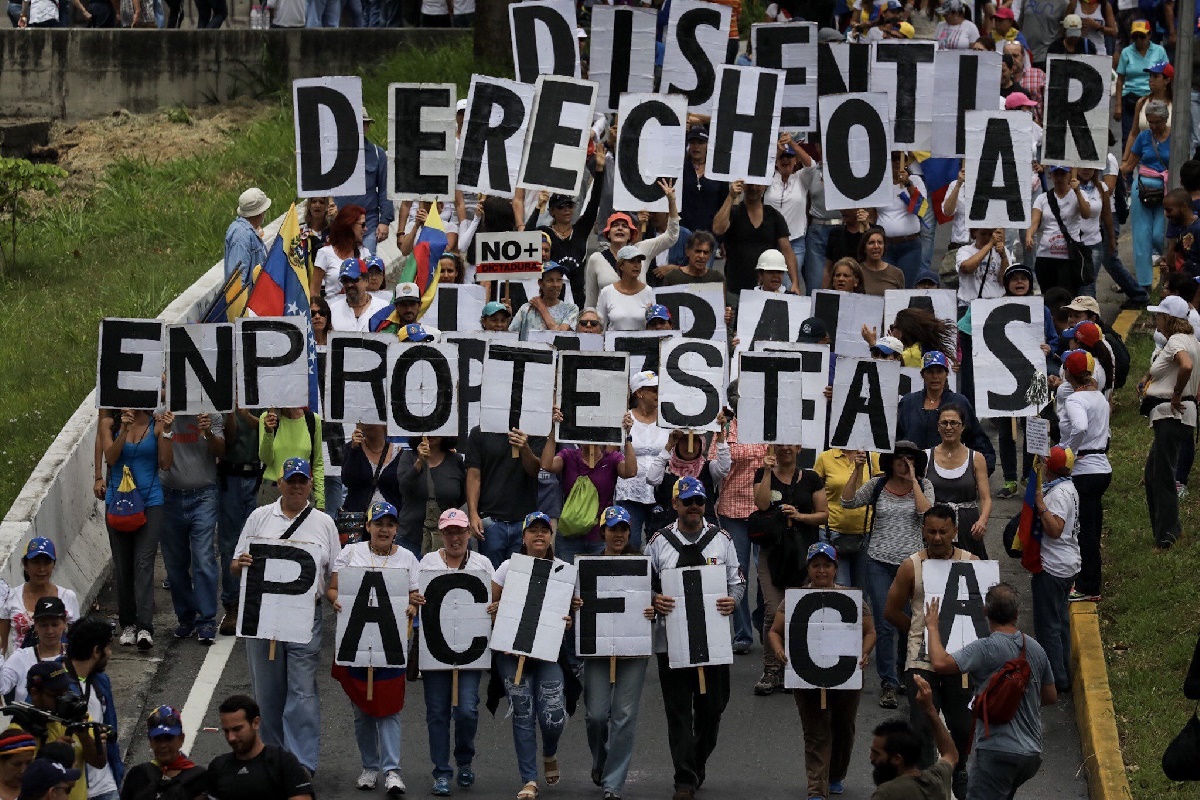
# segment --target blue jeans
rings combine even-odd
[[[919,238],[921,245],[921,270],[931,270],[937,228],[938,224],[931,203],[929,212],[922,219],[922,227]]]
[[[313,28],[338,28],[340,21],[342,0],[308,0],[307,4],[306,27]]]
[[[247,518],[256,507],[257,479],[252,476],[226,476],[224,488],[219,490],[218,496],[219,512],[217,530],[221,580],[221,603],[227,606],[238,603],[240,584],[231,574],[230,569],[234,551]]]
[[[317,771],[321,727],[317,680],[317,672],[321,664],[321,605],[314,608],[312,639],[306,644],[276,642],[275,660],[269,660],[270,640],[245,638],[248,670],[252,694],[260,705],[261,721],[260,733],[265,743],[283,747],[293,753],[309,772]]]
[[[1120,258],[1119,251],[1120,225],[1114,217],[1113,224],[1114,236],[1117,242],[1109,242],[1105,229],[1102,227],[1103,243],[1105,252],[1103,266],[1110,276],[1118,285],[1127,298],[1144,300],[1148,299],[1147,292],[1126,269]]]
[[[814,288],[821,288],[823,282],[828,240],[830,233],[834,226],[810,223],[805,236],[805,257],[803,271],[806,283],[807,293],[811,295]]]
[[[22,8],[22,3],[9,2],[7,6],[7,13],[13,28],[17,28]]]
[[[1031,581],[1035,632],[1036,640],[1043,646],[1052,669],[1056,686],[1061,690],[1070,686],[1071,634],[1068,596],[1075,578],[1061,578],[1044,571],[1032,575]]]
[[[325,500],[325,512],[330,516],[336,518],[337,514],[341,509],[347,495],[347,490],[341,476],[327,476],[324,478]]]
[[[651,509],[650,505],[627,500],[618,500],[614,503],[627,510],[631,518],[631,530],[629,542],[630,546],[636,549],[641,549],[644,543],[653,535],[654,531],[645,531],[645,526],[649,518]]]
[[[905,277],[905,285],[907,289],[915,288],[917,275],[921,269],[922,247],[922,240],[918,237],[908,241],[898,242],[889,240],[885,251],[884,260],[900,269]]]
[[[867,557],[865,567],[865,587],[873,615],[877,637],[875,652],[877,670],[882,686],[900,687],[900,682],[897,670],[897,629],[885,619],[883,613],[888,593],[898,569],[898,565],[892,565]]]
[[[505,521],[485,517],[483,521],[484,529],[484,538],[480,552],[491,561],[495,569],[521,548],[523,533],[523,520]]]
[[[806,294],[811,294],[813,287],[809,284],[807,275],[805,271],[806,240],[803,235],[790,239],[791,248],[793,252],[797,266],[798,276],[804,283],[804,290]],[[789,274],[785,273],[784,280],[785,289],[791,289],[791,279]]]
[[[454,773],[450,765],[450,724],[454,720],[454,760],[458,767],[471,766],[475,753],[475,739],[478,726],[479,686],[482,672],[478,670],[458,670],[458,705],[452,708],[452,670],[422,672],[430,755],[433,766],[433,778],[451,778]]]
[[[743,576],[748,580],[751,561],[753,554],[746,520],[720,516],[719,520],[721,527],[732,536]],[[750,587],[749,586],[735,607],[733,615],[733,643],[752,644],[754,639],[750,611]]]
[[[163,487],[168,525],[159,543],[170,584],[170,592],[177,619],[180,624],[214,624],[217,607],[218,568],[215,542],[218,511],[218,491],[215,484],[198,490],[175,490]]]
[[[1089,283],[1082,285],[1079,290],[1079,295],[1094,297],[1096,296],[1096,281],[1101,273],[1103,267],[1104,257],[1104,246],[1102,241],[1093,245],[1084,245],[1088,250],[1092,262],[1094,279]]]
[[[615,683],[610,683],[610,664],[607,658],[590,658],[585,660],[584,673],[584,698],[586,706],[586,729],[588,742],[593,758],[592,772],[600,775],[603,789],[618,795],[622,793],[633,754],[639,707],[649,658],[618,658]]]
[[[554,556],[572,565],[576,557],[581,556],[597,555],[603,552],[604,548],[603,541],[588,542],[586,536],[566,537],[559,533],[555,535],[554,548]]]
[[[344,0],[343,11],[345,19],[345,23],[347,27],[365,27],[365,21],[362,0]],[[374,245],[369,250],[374,254]],[[364,246],[366,246],[366,237],[364,234]],[[372,240],[375,238],[372,231]]]
[[[361,0],[363,20],[366,27],[377,28],[382,26],[382,0]]]
[[[356,706],[352,706],[354,718],[354,732],[364,770],[383,771],[400,769],[402,726],[400,712],[382,717],[375,717],[367,714]]]
[[[537,728],[541,729],[543,759],[553,758],[556,754],[559,739],[567,721],[562,670],[557,663],[526,658],[520,684],[514,684],[518,657],[504,653],[497,653],[495,661],[503,680],[511,709],[514,745],[522,782],[537,781],[539,774],[537,759]]]
[[[1138,187],[1143,179],[1140,175],[1135,177],[1130,199],[1130,221],[1133,231],[1133,245],[1135,268],[1138,283],[1147,291],[1153,282],[1153,271],[1152,254],[1154,250],[1164,253],[1165,219],[1162,207],[1150,208],[1143,205],[1138,195]],[[1161,181],[1149,183],[1152,186],[1161,185]]]

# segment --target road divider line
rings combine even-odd
[[[207,650],[205,659],[195,679],[181,712],[182,724],[186,742],[193,742],[203,723],[205,714],[209,706],[228,660],[237,641],[236,637],[220,636]],[[194,744],[187,746],[194,748]]]

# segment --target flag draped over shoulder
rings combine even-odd
[[[438,205],[435,200],[429,207],[426,219],[417,237],[412,251],[407,257],[397,282],[416,284],[421,294],[421,304],[418,318],[428,310],[436,294],[439,276],[438,261],[448,247],[448,238]],[[397,333],[404,327],[394,304],[374,314],[370,321],[368,329],[374,332]]]
[[[1032,573],[1042,572],[1040,548],[1043,534],[1040,518],[1035,509],[1036,495],[1041,482],[1041,471],[1036,463],[1031,471],[1023,500],[1014,548],[1021,551],[1021,565]]]
[[[914,155],[922,170],[922,175],[929,197],[925,198],[918,191],[917,195],[932,205],[932,209],[939,224],[949,223],[954,217],[943,213],[942,204],[951,183],[957,178],[961,165],[961,160],[957,158],[933,158],[927,151],[917,151]],[[910,198],[910,213],[918,213],[916,207],[912,207]]]

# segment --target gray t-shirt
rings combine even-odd
[[[915,776],[900,776],[877,787],[871,796],[871,800],[943,800],[950,796],[953,770],[949,762],[939,759],[934,765]]]
[[[158,473],[164,487],[180,490],[198,489],[215,484],[217,479],[216,458],[210,453],[207,442],[200,432],[197,415],[176,415],[173,424],[173,464],[172,469]],[[214,436],[224,436],[224,420],[221,414],[209,414],[212,424],[211,431]]]
[[[985,738],[982,722],[976,723],[975,748],[1018,754],[1037,754],[1042,753],[1041,688],[1054,682],[1052,670],[1044,650],[1034,638],[1025,634],[1026,658],[1030,664],[1031,674],[1024,696],[1013,719],[1008,724],[990,724],[990,736]],[[977,640],[951,655],[962,672],[970,674],[979,692],[985,687],[992,674],[1021,652],[1023,633],[992,632],[989,637]]]

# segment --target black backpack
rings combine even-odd
[[[1124,387],[1130,372],[1131,362],[1130,354],[1120,335],[1110,330],[1105,332],[1105,339],[1112,349],[1114,360],[1114,368],[1113,387],[1118,390]]]

